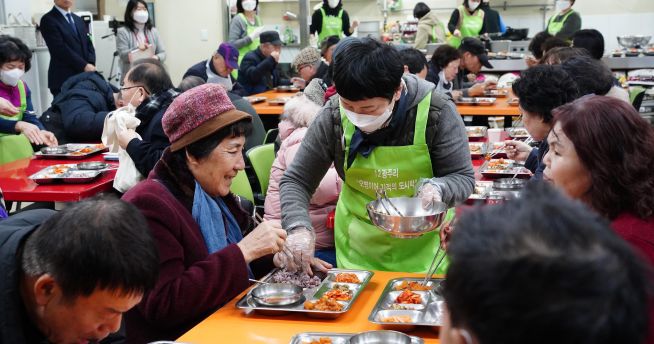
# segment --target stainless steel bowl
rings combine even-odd
[[[626,35],[624,36],[618,36],[617,38],[618,42],[622,47],[627,48],[639,48],[647,46],[652,36],[638,35]]]
[[[284,306],[293,304],[299,302],[303,296],[303,289],[300,287],[295,285],[283,283],[268,283],[264,284],[257,285],[251,292],[251,295],[256,302],[262,305],[269,306]]]
[[[395,331],[385,330],[379,330],[377,331],[369,331],[360,333],[351,337],[349,343],[352,344],[411,344],[411,337],[403,333]]]
[[[389,198],[391,203],[398,209],[403,216],[399,216],[385,200],[375,200],[367,204],[367,209],[369,217],[372,223],[380,229],[389,233],[394,237],[399,238],[413,238],[435,230],[443,221],[447,211],[447,204],[440,202],[436,202],[428,209],[423,209],[421,199],[409,197],[399,197],[397,198]],[[384,205],[388,208],[390,214],[386,212]]]
[[[55,147],[44,147],[39,150],[43,154],[48,154],[46,155],[55,154],[65,154],[69,153],[69,151],[66,146],[59,146]]]
[[[103,162],[85,162],[77,164],[77,168],[80,170],[101,170],[105,168],[107,168],[108,164]]]
[[[526,184],[526,180],[522,179],[514,178],[501,178],[493,181],[493,188],[496,190],[519,190],[523,188]]]

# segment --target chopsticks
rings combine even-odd
[[[443,247],[443,243],[441,242],[438,248],[425,277],[423,281],[422,285],[426,285],[426,284],[433,276],[440,267],[444,259],[447,255],[446,251]],[[453,224],[457,215],[455,215],[446,222],[441,225],[440,230],[445,230],[445,228],[452,227],[449,231],[453,230]],[[438,258],[439,261],[434,267],[434,264]],[[440,253],[442,250],[442,254],[439,260],[439,253]]]

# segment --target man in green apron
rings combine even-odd
[[[365,208],[367,203],[373,200],[377,189],[385,189],[389,197],[412,196],[421,190],[419,181],[425,178],[436,200],[441,200],[450,206],[465,200],[474,188],[474,177],[463,123],[452,102],[447,96],[433,91],[433,85],[409,74],[403,77],[403,68],[399,53],[389,46],[367,38],[350,38],[340,42],[334,53],[334,84],[339,94],[329,100],[308,131],[294,161],[280,182],[283,226],[289,231],[284,256],[292,256],[285,265],[309,270],[313,254],[313,234],[307,212],[308,201],[328,168],[333,164],[344,182],[337,207],[335,225],[335,242],[338,267],[349,268],[412,272],[426,272],[439,245],[438,233],[434,232],[412,239],[396,239],[371,224]]]
[[[15,132],[0,132],[0,164],[7,163],[15,160],[32,156],[33,150],[29,139],[34,140],[36,144],[43,144],[56,145],[57,141],[53,134],[44,130],[41,124],[37,125],[23,121],[25,113],[27,110],[27,90],[23,80],[18,80],[15,86],[18,90],[20,99],[20,104],[17,115],[4,114],[0,114],[0,119],[11,122]],[[22,127],[26,128],[36,126],[36,130],[30,130],[28,134],[30,139],[23,133]]]
[[[478,8],[480,1],[476,0],[466,0],[463,5],[459,6],[453,13],[448,24],[448,29],[453,33],[448,39],[448,44],[452,45],[453,47],[458,48],[463,38],[470,37],[479,37],[480,35],[485,33],[484,24],[484,11]]]
[[[571,8],[575,1],[576,0],[560,0],[555,2],[555,7],[557,14],[552,16],[548,21],[547,32],[551,35],[564,40],[570,40],[573,34],[581,29],[581,16]]]

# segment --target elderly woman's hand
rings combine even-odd
[[[248,263],[263,256],[280,252],[284,246],[285,241],[287,236],[286,232],[281,226],[280,221],[265,221],[260,224],[237,244],[242,252],[246,262]]]
[[[505,144],[507,156],[510,159],[518,161],[525,161],[529,156],[533,148],[524,142],[512,140],[507,140],[509,141],[505,141]]]

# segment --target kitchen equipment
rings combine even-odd
[[[404,216],[391,215],[383,209],[384,205],[379,200],[375,200],[367,204],[366,208],[368,212],[370,220],[375,226],[384,231],[389,233],[392,237],[401,238],[414,238],[435,230],[443,222],[447,209],[447,205],[442,202],[435,202],[427,209],[422,208],[422,200],[418,197],[398,197],[389,199]]]
[[[357,37],[369,37],[380,40],[381,36],[381,32],[380,28],[381,26],[380,21],[361,21],[357,29]]]
[[[617,39],[619,44],[623,47],[627,49],[634,48],[641,48],[647,46],[652,36],[638,35],[625,35],[623,36],[618,36]]]
[[[299,302],[303,297],[303,288],[292,284],[280,283],[266,283],[264,284],[260,284],[252,289],[251,293],[250,293],[255,302],[265,306],[287,306]]]
[[[490,42],[490,51],[493,52],[508,52],[510,48],[511,41],[509,40],[494,40]]]

